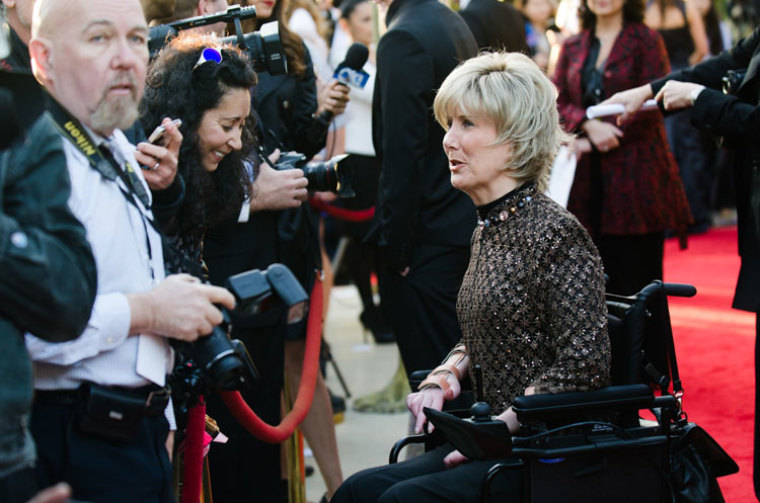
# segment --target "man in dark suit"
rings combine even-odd
[[[520,52],[530,55],[530,50],[526,42],[525,20],[518,10],[507,1],[497,0],[470,0],[465,7],[459,13],[468,25],[478,45],[478,49],[504,50],[512,52]]]
[[[671,74],[650,84],[613,95],[606,103],[623,103],[627,111],[617,120],[622,123],[638,110],[646,99],[654,97],[663,103],[665,110],[674,111],[692,107],[692,125],[723,137],[726,145],[736,150],[734,173],[737,200],[739,253],[741,257],[741,266],[733,304],[734,308],[757,313],[755,360],[756,383],[753,481],[756,497],[760,498],[760,426],[758,422],[758,409],[760,405],[760,383],[757,379],[760,360],[760,303],[760,145],[757,140],[760,135],[760,76],[757,69],[760,64],[760,28],[756,28],[752,34],[739,42],[730,50],[692,67]],[[721,93],[722,79],[728,70],[748,70],[734,95]]]
[[[388,6],[386,18],[388,30],[379,42],[377,52],[377,75],[373,104],[373,144],[382,165],[375,219],[370,236],[380,247],[381,264],[378,275],[383,311],[396,336],[406,372],[436,366],[461,337],[455,310],[456,296],[469,259],[469,242],[475,223],[475,210],[468,197],[451,186],[447,159],[442,148],[443,130],[435,121],[432,112],[435,91],[458,63],[476,55],[477,45],[465,22],[454,12],[436,0],[379,0],[380,5]]]

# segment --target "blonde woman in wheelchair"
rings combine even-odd
[[[448,157],[452,185],[468,194],[477,206],[478,222],[471,241],[471,260],[459,293],[457,311],[464,337],[439,367],[433,370],[406,402],[416,421],[416,431],[421,432],[426,421],[423,407],[441,410],[445,402],[460,395],[460,382],[476,364],[481,368],[484,398],[512,434],[520,428],[510,404],[519,395],[598,389],[608,384],[610,356],[601,258],[587,233],[573,215],[544,195],[552,163],[560,145],[570,140],[559,125],[555,87],[532,60],[519,53],[486,53],[462,63],[446,78],[434,102],[435,117],[447,132],[442,145]],[[335,494],[332,502],[476,502],[481,500],[481,482],[494,461],[471,461],[448,444],[404,462],[365,470],[350,477]],[[516,470],[504,474],[491,488],[496,501],[522,502],[522,474]]]

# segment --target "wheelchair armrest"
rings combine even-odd
[[[424,443],[428,443],[431,439],[431,435],[426,433],[411,435],[402,438],[395,442],[389,454],[389,464],[393,464],[397,463],[400,453],[407,445]]]
[[[513,409],[516,413],[520,423],[525,424],[556,419],[568,416],[575,416],[582,413],[598,411],[612,411],[619,412],[649,408],[654,400],[654,395],[651,389],[646,384],[634,384],[636,385],[612,386],[592,391],[572,392],[553,394],[548,393],[517,397],[513,404]]]
[[[393,464],[398,461],[398,457],[403,449],[408,445],[424,443],[426,451],[446,443],[446,438],[439,430],[435,430],[431,433],[425,433],[409,435],[400,439],[394,443],[389,454],[389,464]],[[466,418],[471,416],[470,409],[455,409],[445,411],[456,418]]]

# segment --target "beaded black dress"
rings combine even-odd
[[[473,233],[470,262],[458,296],[457,313],[471,365],[478,364],[482,367],[484,396],[496,414],[502,412],[531,385],[537,393],[591,390],[607,385],[609,381],[610,347],[608,337],[603,270],[599,254],[588,233],[573,215],[539,191],[535,183],[528,183],[512,191],[495,203],[479,209],[479,224]]]

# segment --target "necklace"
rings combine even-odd
[[[515,205],[501,211],[495,216],[482,219],[478,218],[477,224],[481,229],[489,227],[497,223],[506,221],[510,215],[516,214],[517,210],[526,207],[524,206],[532,201],[532,196],[528,195],[524,195]]]

